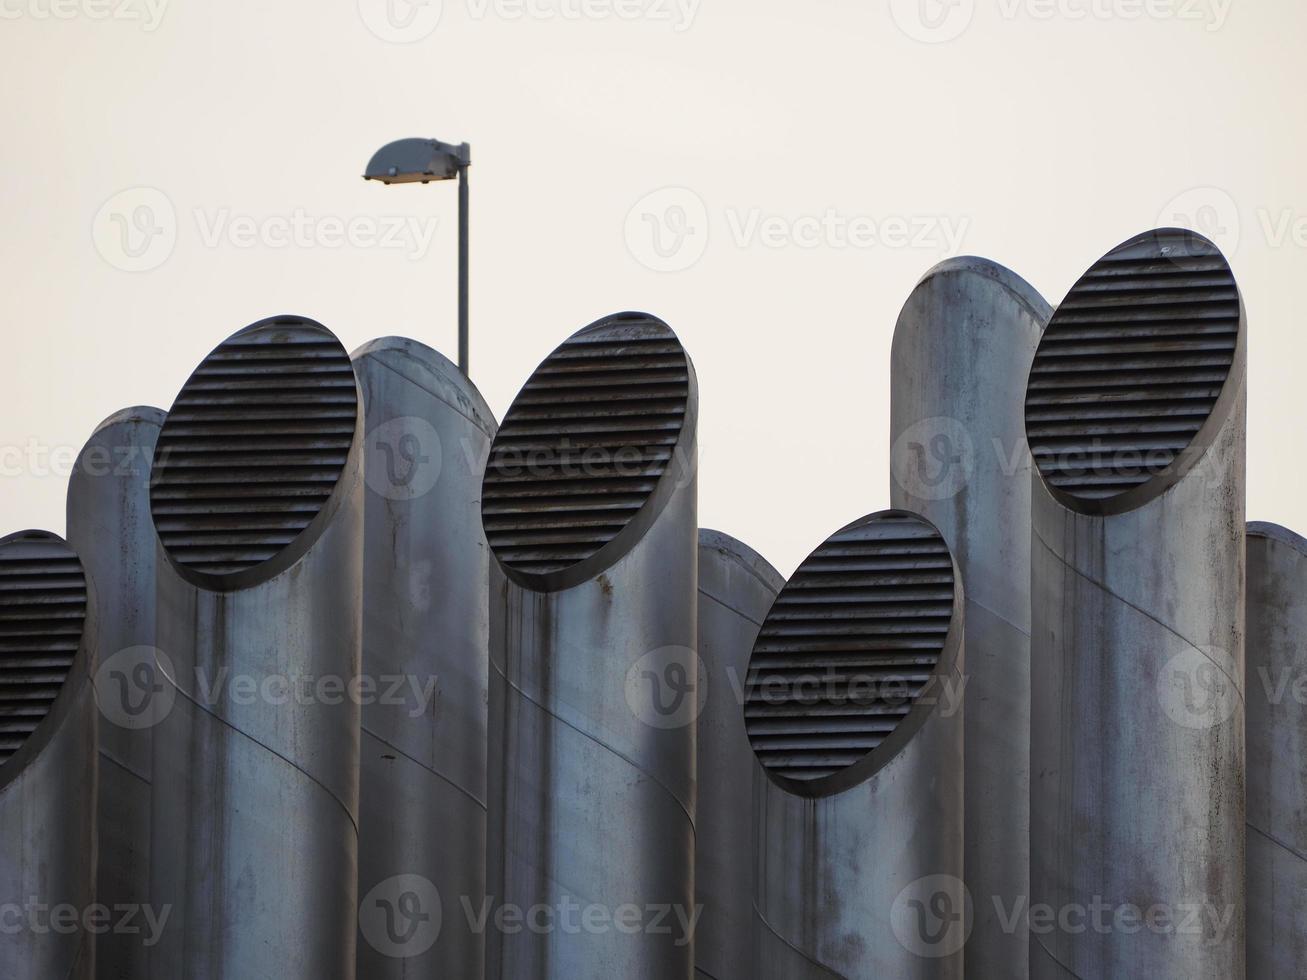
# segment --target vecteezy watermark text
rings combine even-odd
[[[503,935],[514,935],[526,932],[538,935],[557,933],[568,935],[601,935],[615,933],[630,935],[667,936],[677,948],[690,945],[704,906],[696,905],[692,910],[680,905],[661,903],[640,904],[626,903],[611,906],[591,902],[583,903],[565,894],[555,903],[539,903],[527,906],[496,902],[493,898],[486,898],[477,909],[466,896],[459,901],[474,933],[483,934],[490,929]]]
[[[67,21],[78,19],[139,23],[145,33],[155,32],[162,21],[170,0],[0,0],[0,20]]]
[[[991,3],[981,3],[976,0],[888,0],[891,18],[902,33],[919,42],[937,44],[956,40],[968,31],[980,10],[989,16],[996,13],[1003,22],[1028,21],[1037,23],[1134,22],[1146,20],[1194,25],[1210,32],[1221,31],[1227,21],[1235,0],[995,0]]]
[[[341,249],[399,251],[414,261],[429,253],[439,225],[438,217],[395,214],[313,214],[301,206],[284,213],[261,214],[240,213],[228,207],[210,208],[195,207],[190,211],[195,241],[207,249],[233,248],[238,250]],[[105,201],[92,221],[92,237],[96,250],[112,267],[131,272],[149,271],[163,265],[171,256],[185,226],[171,200],[161,189],[141,186],[122,190]]]
[[[140,935],[146,948],[157,944],[172,912],[172,906],[166,905],[158,909],[148,904],[93,904],[81,907],[68,903],[48,903],[31,896],[25,903],[0,903],[0,935],[11,936],[26,933],[35,935],[88,933],[94,935]]]
[[[690,268],[703,257],[713,236],[725,232],[725,241],[736,249],[892,249],[919,249],[938,254],[957,254],[970,228],[970,218],[943,214],[891,214],[850,213],[829,207],[818,213],[780,214],[757,207],[727,206],[713,213],[700,195],[685,187],[666,187],[643,196],[625,215],[624,236],[630,255],[652,271],[671,272]]]
[[[297,706],[377,705],[405,710],[410,718],[417,718],[431,710],[439,695],[439,677],[432,675],[391,674],[342,676],[301,673],[269,673],[257,675],[222,667],[213,675],[196,666],[192,686],[184,696],[204,707],[268,705],[272,707]],[[93,676],[94,695],[102,716],[117,726],[133,730],[145,729],[161,723],[170,713],[181,690],[174,662],[163,650],[150,646],[133,646],[105,658]]]

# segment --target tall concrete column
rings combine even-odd
[[[1078,281],[1050,320],[1032,367],[1026,399],[1027,435],[1037,467],[1032,494],[1032,863],[1031,974],[1037,978],[1141,976],[1234,980],[1244,977],[1244,581],[1245,333],[1242,303],[1232,273],[1215,246],[1194,233],[1163,229],[1140,235],[1110,252]]]
[[[128,668],[140,663],[155,643],[156,539],[149,507],[149,486],[154,450],[166,414],[157,408],[140,406],[119,411],[100,424],[80,452],[70,479],[67,498],[67,535],[95,586],[99,663],[95,671],[96,700],[100,707],[99,744],[97,902],[111,909],[150,904],[149,874],[151,767],[151,732],[148,710]],[[150,931],[108,930],[95,938],[99,980],[138,980],[146,975]]]
[[[153,980],[353,979],[356,953],[363,490],[359,388],[347,353],[329,330],[310,320],[286,315],[254,324],[219,346],[200,364],[175,401],[158,441],[150,506],[161,544],[157,599],[158,686],[173,703],[155,728],[151,866],[152,902],[171,907],[171,918],[149,959]]]
[[[993,980],[1022,980],[1028,975],[1029,943],[1025,916],[1004,914],[1027,903],[1029,890],[1030,621],[1030,513],[1031,461],[1024,435],[1023,386],[1052,308],[1032,287],[1006,268],[984,259],[963,256],[937,265],[917,285],[901,312],[895,332],[891,363],[892,506],[920,513],[938,527],[958,563],[966,588],[966,701],[965,880],[975,905],[975,924],[965,952],[966,971]]]
[[[97,766],[97,720],[90,676],[97,656],[94,592],[77,557],[64,540],[46,531],[23,531],[0,539],[0,903],[6,907],[4,933],[0,938],[0,977],[92,979],[95,975],[95,939],[84,918],[95,899],[95,821]]]
[[[420,976],[478,980],[484,974],[484,936],[464,912],[465,904],[479,910],[485,898],[488,637],[490,556],[479,517],[482,472],[497,425],[475,386],[445,357],[416,341],[390,336],[370,342],[352,356],[366,405],[363,675],[376,691],[363,705],[359,885],[361,908],[358,974],[371,980]]]
[[[750,663],[744,712],[749,739],[760,763],[755,779],[756,953],[753,976],[768,980],[880,980],[957,980],[963,976],[963,950],[972,917],[963,883],[963,590],[953,558],[938,530],[918,515],[887,510],[860,519],[837,532],[813,552],[791,577],[762,624]]]
[[[720,532],[706,529],[699,532],[699,574],[698,649],[705,683],[700,699],[697,760],[698,784],[695,879],[697,904],[703,909],[696,935],[696,971],[705,980],[752,980],[753,888],[752,793],[756,762],[743,724],[742,701],[750,656],[761,624],[784,583],[783,577],[763,558],[740,541]]]
[[[544,361],[519,393],[498,431],[486,472],[482,501],[485,531],[506,581],[491,598],[489,893],[496,899],[488,929],[488,976],[500,980],[523,978],[622,977],[626,980],[688,980],[693,973],[697,560],[697,501],[695,471],[697,392],[693,367],[670,327],[646,314],[616,314],[575,334]]]
[[[1278,525],[1256,522],[1247,526],[1247,808],[1247,974],[1248,978],[1307,976],[1307,825],[1302,818],[1307,809],[1307,584],[1307,539]]]

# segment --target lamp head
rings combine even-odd
[[[470,147],[468,143],[448,144],[434,139],[420,138],[407,138],[389,143],[375,153],[366,167],[364,178],[388,184],[437,181],[455,178],[462,169],[470,165]]]

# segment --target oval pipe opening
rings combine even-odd
[[[1132,510],[1164,492],[1193,467],[1210,446],[1241,385],[1244,351],[1243,304],[1232,272],[1216,245],[1196,233],[1175,228],[1147,232],[1113,249],[1086,272],[1056,310],[1040,342],[1029,377],[1025,404],[1026,434],[1034,461],[1048,491],[1063,505],[1082,514],[1113,514]]]
[[[87,616],[88,589],[80,559],[62,538],[45,531],[23,531],[0,539],[0,767],[18,753],[51,712],[80,650]]]
[[[157,443],[152,474],[151,510],[158,537],[172,566],[190,583],[218,591],[246,587],[282,571],[307,550],[327,519],[359,429],[359,394],[350,356],[334,335],[318,322],[286,315],[260,322],[237,333],[209,354],[187,381],[170,410]]]
[[[900,751],[937,705],[947,700],[942,683],[955,668],[961,633],[960,595],[953,558],[940,532],[924,518],[904,511],[884,511],[853,522],[827,539],[797,569],[775,601],[756,639],[746,681],[744,711],[746,731],[758,760],[771,779],[786,790],[804,796],[826,796],[870,779]]]
[[[623,313],[602,319],[573,335],[541,363],[514,401],[496,433],[482,487],[482,521],[492,551],[510,579],[535,591],[553,591],[579,584],[613,564],[642,535],[695,462],[691,458],[698,397],[693,367],[672,329],[649,314]]]

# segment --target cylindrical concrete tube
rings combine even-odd
[[[1029,894],[1030,609],[1030,497],[1031,461],[1024,434],[1022,378],[1026,378],[1051,308],[1033,288],[1008,269],[982,258],[962,257],[939,264],[921,280],[902,309],[894,336],[891,365],[892,506],[921,514],[938,527],[958,563],[966,588],[965,880],[974,903],[975,921],[964,955],[967,972],[994,980],[1023,980],[1028,974],[1028,934],[1024,915],[1006,916],[1004,910],[1022,907]]]
[[[963,590],[952,555],[936,527],[915,514],[889,510],[860,519],[837,532],[810,555],[790,578],[763,622],[750,662],[744,711],[746,727],[760,766],[755,768],[756,946],[753,976],[768,980],[847,978],[851,980],[954,980],[963,976],[963,948],[972,918],[963,883]]]
[[[67,978],[89,980],[95,976],[95,936],[85,924],[95,896],[96,715],[90,677],[96,655],[94,591],[77,556],[61,538],[45,531],[24,531],[0,539],[0,903],[6,907],[4,933],[0,937],[0,976],[10,978]]]
[[[1027,436],[1037,469],[1032,479],[1031,973],[1033,977],[1183,977],[1187,980],[1238,980],[1244,976],[1244,581],[1245,335],[1242,303],[1231,270],[1214,245],[1189,231],[1161,230],[1142,234],[1111,251],[1078,281],[1050,320],[1033,363],[1026,398]]]
[[[115,413],[98,426],[79,455],[70,479],[67,497],[67,535],[95,586],[98,658],[94,677],[96,702],[101,706],[99,724],[97,903],[110,909],[131,907],[143,910],[149,903],[148,863],[150,842],[151,731],[144,699],[150,691],[135,689],[130,668],[143,660],[155,643],[155,534],[149,511],[149,487],[154,449],[166,414],[157,408],[139,406]],[[140,912],[143,929],[109,929],[95,937],[99,980],[139,980],[147,975],[147,952],[152,933]]]
[[[413,340],[391,337],[370,342],[352,356],[366,406],[363,676],[375,694],[363,703],[359,877],[360,911],[359,976],[377,980],[419,976],[480,980],[484,971],[484,935],[463,912],[465,902],[479,911],[485,897],[485,864],[489,555],[479,516],[482,472],[496,428],[492,413],[473,384],[444,356]],[[387,916],[398,916],[398,928],[387,929]],[[439,922],[432,913],[438,901],[443,912]]]
[[[256,976],[301,980],[355,977],[356,949],[363,489],[359,390],[348,354],[328,330],[308,319],[284,316],[253,324],[215,349],[188,380],[169,413],[156,449],[151,508],[162,551],[157,574],[158,697],[165,699],[153,741],[151,901],[172,913],[149,962],[154,980],[247,980]]]
[[[1302,818],[1307,809],[1307,653],[1303,652],[1307,629],[1307,539],[1278,525],[1254,522],[1247,526],[1247,668],[1246,672],[1247,792],[1247,976],[1252,979],[1307,976],[1307,823]]]
[[[488,925],[487,975],[498,980],[525,978],[622,977],[626,980],[672,980],[693,975],[695,744],[697,701],[697,487],[695,475],[697,388],[692,363],[668,325],[646,314],[620,314],[603,319],[574,335],[544,361],[518,395],[497,432],[481,494],[488,543],[508,580],[491,597],[489,892],[496,900]]]
[[[744,726],[741,706],[750,655],[764,617],[784,584],[784,579],[766,560],[738,540],[715,530],[699,531],[698,648],[705,684],[701,692],[697,756],[698,782],[695,877],[697,906],[702,910],[695,938],[696,972],[704,980],[752,980],[753,908],[752,791],[756,763]]]

